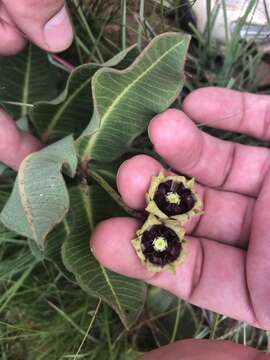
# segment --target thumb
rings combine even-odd
[[[223,360],[269,360],[269,356],[250,347],[237,344],[228,341],[206,340],[197,340],[190,339],[186,340],[182,340],[160,348],[144,355],[137,360],[161,360],[165,359],[170,360],[210,360],[208,359]]]
[[[3,0],[3,2],[9,15],[17,26],[24,34],[27,38],[43,49],[52,52],[59,52],[64,50],[71,45],[73,38],[73,31],[67,8],[64,0],[25,0],[17,1],[15,6],[14,0]]]

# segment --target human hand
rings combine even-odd
[[[182,340],[150,352],[142,356],[137,360],[164,360],[162,359],[171,360],[240,360],[270,360],[270,355],[261,353],[252,348],[226,341],[202,340]]]
[[[6,55],[11,54],[15,54],[23,48],[27,39],[32,41],[38,46],[49,52],[57,52],[62,51],[69,47],[73,39],[73,32],[71,22],[69,18],[67,9],[64,0],[0,0],[0,54]]]
[[[270,210],[270,179],[269,168],[270,150],[266,148],[247,146],[220,140],[200,131],[188,117],[199,123],[203,122],[216,127],[248,134],[266,140],[270,138],[270,98],[223,89],[209,88],[195,91],[187,97],[183,105],[186,115],[180,111],[171,109],[155,117],[149,125],[149,135],[156,151],[164,158],[169,165],[180,172],[196,178],[198,182],[197,189],[204,203],[204,215],[193,220],[187,225],[188,255],[184,264],[178,267],[176,275],[167,272],[149,273],[142,265],[135,253],[130,242],[140,224],[137,220],[130,218],[113,218],[99,224],[92,236],[91,247],[94,254],[101,263],[112,270],[127,276],[137,278],[167,290],[195,305],[235,318],[264,329],[270,329],[270,309],[269,305],[270,287],[269,277],[270,273]],[[118,189],[126,204],[135,209],[143,209],[145,205],[145,194],[149,186],[151,176],[159,173],[161,166],[156,160],[144,155],[136,156],[122,164],[117,177]]]
[[[64,0],[18,0],[15,5],[14,0],[0,0],[0,54],[3,55],[15,54],[23,48],[27,39],[32,41],[38,46],[50,52],[56,52],[65,50],[71,43],[73,39],[73,31]],[[24,132],[18,130],[9,115],[0,109],[0,161],[17,170],[21,161],[29,154],[34,151],[40,149],[41,145],[34,137]]]
[[[39,141],[31,135],[23,131],[21,131],[17,128],[15,123],[7,113],[0,109],[0,161],[6,165],[16,170],[18,169],[20,164],[25,157],[31,153],[40,149],[41,145]]]

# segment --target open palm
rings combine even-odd
[[[188,255],[184,264],[177,269],[176,275],[166,272],[156,274],[150,273],[142,266],[130,243],[140,225],[137,220],[130,218],[115,218],[107,220],[98,225],[91,239],[91,247],[95,255],[106,267],[130,277],[134,277],[163,288],[194,304],[226,315],[264,329],[270,329],[270,309],[269,305],[270,285],[270,149],[243,145],[217,139],[200,131],[193,121],[207,124],[215,127],[248,134],[264,140],[270,139],[270,97],[239,93],[234,91],[214,88],[196,90],[185,101],[183,105],[184,113],[178,110],[170,109],[154,118],[149,125],[149,136],[156,150],[170,166],[179,172],[195,177],[198,182],[197,189],[204,203],[204,215],[191,221],[187,226]],[[139,155],[123,163],[118,172],[118,189],[126,204],[135,209],[143,209],[145,205],[145,195],[152,175],[157,175],[162,167],[156,160],[144,155]]]

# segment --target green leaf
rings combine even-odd
[[[77,165],[77,159],[75,151],[73,138],[70,136],[36,153],[29,155],[21,164],[15,184],[10,197],[0,215],[0,219],[5,226],[21,235],[28,237],[36,241],[38,246],[44,249],[46,236],[52,230],[54,226],[62,221],[69,208],[69,198],[64,179],[61,173],[62,166],[69,176],[74,177]]]
[[[6,168],[6,166],[2,163],[0,161],[0,176],[3,174]]]
[[[176,328],[176,339],[193,338],[196,332],[196,323],[194,320],[195,314],[191,315],[190,311],[192,311],[192,306],[184,302],[174,295],[162,289],[153,287],[149,289],[146,307],[149,318],[155,319],[156,327],[160,330],[158,335],[160,343],[163,345],[167,345],[168,341],[165,340],[171,340],[171,339],[177,316],[177,310],[179,310],[179,322]]]
[[[115,188],[116,188],[116,178],[118,170],[124,160],[121,159],[114,162],[108,163],[102,163],[94,161],[91,161],[89,171],[90,169],[90,173],[93,171],[97,172],[105,180],[111,185]]]
[[[127,329],[135,322],[143,307],[145,296],[145,285],[138,281],[126,278],[113,272],[108,270],[101,265],[90,252],[89,245],[89,241],[90,235],[96,223],[112,215],[124,215],[125,213],[117,207],[110,197],[102,189],[97,186],[85,187],[80,187],[72,188],[70,192],[71,206],[71,210],[68,218],[71,223],[72,232],[63,246],[63,259],[66,266],[75,276],[78,283],[89,294],[100,298],[111,306],[118,314]]]
[[[64,264],[63,265],[62,253],[61,255],[62,246],[64,242],[70,234],[71,232],[69,225],[65,219],[64,219],[62,223],[56,226],[56,228],[48,235],[47,242],[47,246],[44,252],[44,255],[47,260],[51,261],[64,276],[68,279],[70,279],[71,275],[67,270]]]
[[[162,289],[154,287],[149,287],[147,299],[145,306],[144,317],[140,327],[138,324],[138,330],[134,345],[138,349],[145,352],[150,351],[157,347],[157,344],[164,346],[177,340],[191,338],[198,336],[198,329],[203,322],[200,322],[201,313],[189,304],[178,298],[174,295]]]
[[[72,133],[76,137],[85,129],[92,115],[93,107],[91,93],[91,81],[94,74],[97,70],[104,66],[122,68],[123,65],[129,65],[136,51],[134,46],[119,53],[109,61],[103,64],[85,64],[78,67],[71,73],[68,79],[66,88],[57,98],[50,102],[40,102],[36,103],[30,115],[31,120],[43,142],[52,142]]]
[[[136,212],[134,211],[126,205],[123,201],[121,197],[107,181],[101,176],[96,172],[91,169],[91,176],[103,189],[115,202],[120,207],[125,211],[127,215],[134,216],[135,218]]]
[[[8,192],[4,191],[1,191],[0,189],[0,211],[4,208],[6,201],[7,201],[9,196]],[[5,228],[1,222],[0,223],[0,238],[2,234],[5,233],[9,235],[11,234],[11,232]]]
[[[44,251],[37,245],[35,241],[29,238],[27,242],[32,254],[38,262],[46,260],[52,262],[55,266],[67,279],[71,280],[71,274],[67,270],[63,263],[61,252],[62,246],[67,237],[70,233],[70,229],[65,219],[64,221],[56,226],[50,233],[46,239],[46,248]]]
[[[13,56],[3,57],[0,58],[0,98],[6,108],[14,117],[16,119],[20,118],[28,114],[29,106],[35,102],[41,100],[48,100],[56,95],[56,82],[55,69],[48,60],[47,53],[30,43],[21,53]],[[8,104],[7,102],[17,103],[17,105]]]
[[[155,114],[163,111],[170,106],[177,97],[182,88],[184,79],[183,71],[187,49],[189,44],[190,36],[178,33],[166,33],[155,38],[130,67],[124,70],[104,68],[97,71],[92,80],[92,89],[94,104],[94,112],[91,122],[78,140],[78,149],[80,158],[84,160],[91,159],[107,162],[114,160],[123,154],[136,137],[146,130],[148,123]]]

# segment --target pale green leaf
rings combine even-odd
[[[182,89],[184,78],[183,70],[190,37],[179,33],[166,33],[155,38],[128,69],[122,70],[103,68],[96,72],[92,81],[92,90],[94,102],[94,112],[91,122],[78,140],[78,150],[80,158],[84,160],[91,159],[102,161],[111,161],[122,155],[138,135],[145,131],[149,122],[154,115],[167,109],[177,97]]]
[[[95,224],[105,218],[115,215],[124,215],[125,213],[115,205],[110,197],[103,190],[96,186],[82,187],[72,188],[70,192],[71,206],[71,210],[68,218],[71,224],[72,232],[63,246],[63,255],[64,263],[69,270],[74,274],[79,285],[92,296],[97,296],[110,305],[118,314],[127,329],[135,322],[143,307],[145,296],[145,285],[138,281],[126,278],[110,271],[101,265],[90,252],[89,245],[89,238]]]
[[[7,110],[17,119],[27,115],[31,105],[35,102],[41,100],[48,100],[52,98],[56,95],[56,82],[55,69],[48,60],[47,53],[30,43],[22,52],[14,56],[2,57],[0,59],[0,98]],[[18,103],[17,105],[13,105],[6,102]]]
[[[21,235],[31,238],[42,248],[44,248],[44,242],[47,235],[53,228],[57,224],[61,222],[69,208],[69,198],[64,179],[61,170],[63,166],[66,173],[73,177],[75,173],[77,165],[77,159],[75,151],[73,138],[70,136],[36,153],[29,155],[21,164],[12,193],[0,215],[0,219],[5,226]]]
[[[82,65],[76,68],[69,76],[65,90],[55,99],[50,102],[39,102],[35,104],[33,109],[30,114],[31,120],[40,136],[44,142],[52,142],[61,138],[67,135],[72,134],[76,137],[83,131],[91,119],[93,108],[91,92],[91,81],[94,73],[103,66],[121,68],[130,64],[136,51],[134,46],[119,53],[109,61],[103,64],[95,64],[91,63]]]

